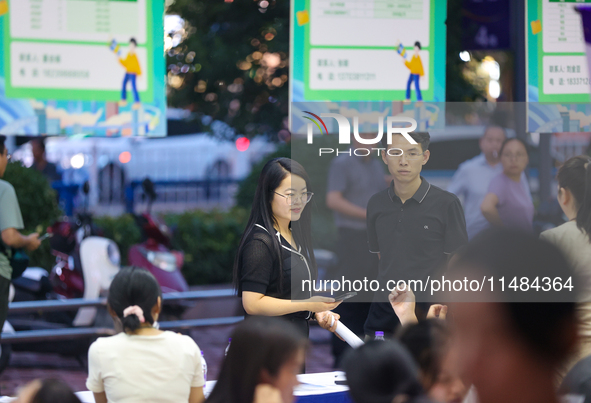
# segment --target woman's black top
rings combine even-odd
[[[312,296],[312,272],[306,257],[301,252],[301,246],[297,252],[277,231],[275,234],[281,243],[281,257],[274,251],[272,235],[262,226],[257,223],[247,238],[238,262],[240,279],[238,293],[241,297],[243,291],[256,292],[273,298],[298,300],[307,299]],[[309,319],[313,315],[308,311],[302,311],[283,316]],[[279,259],[282,259],[283,281],[281,288],[279,280]]]

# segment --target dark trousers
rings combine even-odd
[[[307,319],[299,318],[287,317],[286,319],[296,326],[303,336],[304,334],[306,338],[309,338],[309,322]],[[306,368],[305,361],[300,371],[301,375],[306,373]]]
[[[421,93],[419,81],[420,77],[418,74],[410,74],[407,82],[406,95],[406,99],[410,101],[411,95],[411,83],[413,83],[414,82],[417,100],[418,101],[422,101],[422,95]]]
[[[9,292],[11,281],[1,276],[0,277],[0,333],[1,333],[3,326],[8,314],[9,296]]]
[[[286,317],[285,319],[291,322],[301,333],[301,334],[307,338],[309,338],[309,322],[307,319],[290,317]]]
[[[338,270],[333,278],[341,280],[343,276],[350,281],[367,279],[372,280],[377,278],[378,262],[377,255],[370,253],[368,249],[366,230],[359,230],[344,228],[338,228],[337,254],[339,262]],[[341,316],[340,321],[354,333],[362,337],[364,333],[364,325],[370,308],[371,294],[359,292],[357,297],[345,301],[333,311]],[[350,348],[348,344],[339,339],[333,334],[332,339],[332,352],[335,359],[335,367],[339,367],[343,356]]]
[[[137,88],[136,81],[137,77],[136,74],[128,73],[126,73],[126,74],[123,81],[121,98],[122,100],[126,100],[127,96],[127,85],[128,81],[131,81],[132,90],[134,99],[135,104],[136,103],[140,102],[139,96]]]

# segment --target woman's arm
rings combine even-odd
[[[204,392],[203,391],[203,387],[191,387],[189,399],[189,403],[203,403],[205,400]]]
[[[106,393],[104,392],[100,392],[102,393],[93,393],[94,397],[95,403],[108,403],[108,401],[106,397]]]
[[[249,291],[243,291],[242,296],[242,300],[243,306],[246,312],[251,315],[272,316],[279,316],[302,311],[321,312],[331,310],[337,307],[343,301],[335,301],[331,298],[321,297],[314,297],[306,300],[294,301],[270,297],[263,294]]]
[[[498,196],[493,193],[488,193],[485,197],[481,205],[481,211],[483,215],[492,225],[499,226],[503,226],[503,223],[501,219],[497,208],[499,201]]]
[[[361,219],[366,220],[366,209],[358,206],[350,202],[343,197],[342,192],[336,191],[332,191],[327,194],[326,199],[326,203],[327,207],[333,210],[345,215],[349,217]]]

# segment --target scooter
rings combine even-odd
[[[171,242],[172,234],[168,226],[161,222],[150,213],[153,202],[157,197],[152,181],[147,177],[142,184],[144,194],[148,199],[148,203],[146,212],[134,215],[135,220],[142,232],[144,239],[142,243],[134,245],[129,249],[128,256],[129,265],[145,268],[154,275],[161,287],[163,293],[178,292],[184,292],[189,290],[188,285],[180,270],[184,262],[184,253],[180,251],[176,251],[172,249]]]

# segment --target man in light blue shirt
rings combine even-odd
[[[481,212],[481,205],[489,187],[492,178],[501,173],[503,169],[500,163],[499,151],[506,137],[505,131],[502,127],[496,126],[488,126],[479,142],[481,154],[473,158],[462,163],[454,175],[447,190],[452,193],[456,194],[463,202],[467,231],[469,239],[473,238],[477,234],[490,226],[489,222],[485,219]]]

